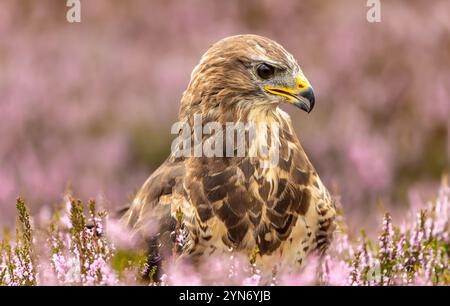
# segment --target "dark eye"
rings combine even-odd
[[[275,68],[267,64],[265,64],[263,63],[258,66],[256,70],[259,77],[265,80],[269,79],[273,76],[275,72]]]

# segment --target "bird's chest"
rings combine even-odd
[[[315,235],[318,229],[319,216],[316,205],[326,197],[321,189],[306,178],[298,178],[303,175],[308,177],[309,174],[299,174],[297,169],[289,171],[279,167],[264,170],[264,175],[260,176],[259,183],[251,185],[250,192],[254,201],[262,201],[261,212],[262,217],[259,225],[254,228],[254,235],[256,244],[260,252],[262,263],[273,264],[273,262],[282,262],[294,266],[302,265],[303,260],[314,247]]]
[[[188,220],[189,231],[191,238],[188,247],[188,252],[201,255],[210,255],[227,252],[231,249],[243,251],[250,255],[256,251],[259,255],[260,262],[268,261],[268,265],[275,260],[280,260],[295,265],[301,264],[307,253],[312,249],[314,234],[317,230],[318,218],[314,207],[318,197],[315,191],[306,182],[308,175],[299,173],[300,169],[288,169],[281,167],[273,167],[265,168],[250,160],[243,160],[235,166],[226,168],[221,172],[214,172],[195,180],[195,184],[199,184],[203,188],[195,188],[196,192],[190,192],[191,205],[186,205],[184,214]]]

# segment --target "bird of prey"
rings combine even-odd
[[[312,88],[293,56],[277,43],[267,38],[255,35],[239,35],[222,39],[209,48],[193,71],[190,82],[182,97],[178,120],[193,126],[195,114],[200,114],[203,126],[210,122],[217,122],[224,126],[226,122],[237,122],[276,123],[279,127],[278,139],[279,153],[278,163],[271,167],[264,167],[265,159],[258,154],[251,157],[252,143],[245,143],[245,156],[181,156],[174,151],[167,159],[147,180],[137,194],[123,217],[123,221],[132,229],[133,233],[146,240],[151,265],[172,253],[174,242],[181,256],[197,263],[206,257],[232,250],[255,255],[255,262],[262,269],[271,271],[276,264],[280,268],[296,269],[301,267],[307,255],[316,250],[323,252],[329,244],[334,227],[335,207],[329,193],[305,153],[295,132],[289,115],[279,108],[285,101],[309,113],[314,108],[315,100]],[[204,141],[211,135],[202,135]],[[183,236],[180,240],[177,231]]]

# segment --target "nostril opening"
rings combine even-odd
[[[303,89],[306,87],[302,84],[300,84],[298,85],[299,89]]]

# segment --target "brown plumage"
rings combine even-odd
[[[148,240],[150,260],[155,263],[161,254],[166,257],[172,250],[176,230],[186,237],[179,249],[181,256],[191,259],[194,263],[208,256],[233,249],[250,254],[257,252],[256,263],[263,269],[270,272],[275,265],[280,269],[295,269],[301,266],[307,254],[317,249],[326,250],[334,225],[335,209],[329,194],[306,155],[294,131],[289,115],[279,108],[280,104],[287,101],[309,112],[315,104],[311,87],[295,60],[282,46],[266,38],[254,35],[238,35],[221,40],[208,50],[192,73],[190,84],[182,96],[179,120],[194,125],[194,114],[201,114],[202,123],[217,122],[223,127],[228,122],[277,123],[279,128],[279,162],[273,167],[265,168],[261,166],[268,159],[260,154],[249,156],[255,142],[246,144],[244,157],[179,157],[173,151],[166,161],[150,176],[136,196],[123,219],[138,235]],[[203,135],[203,141],[207,140],[212,135]]]

